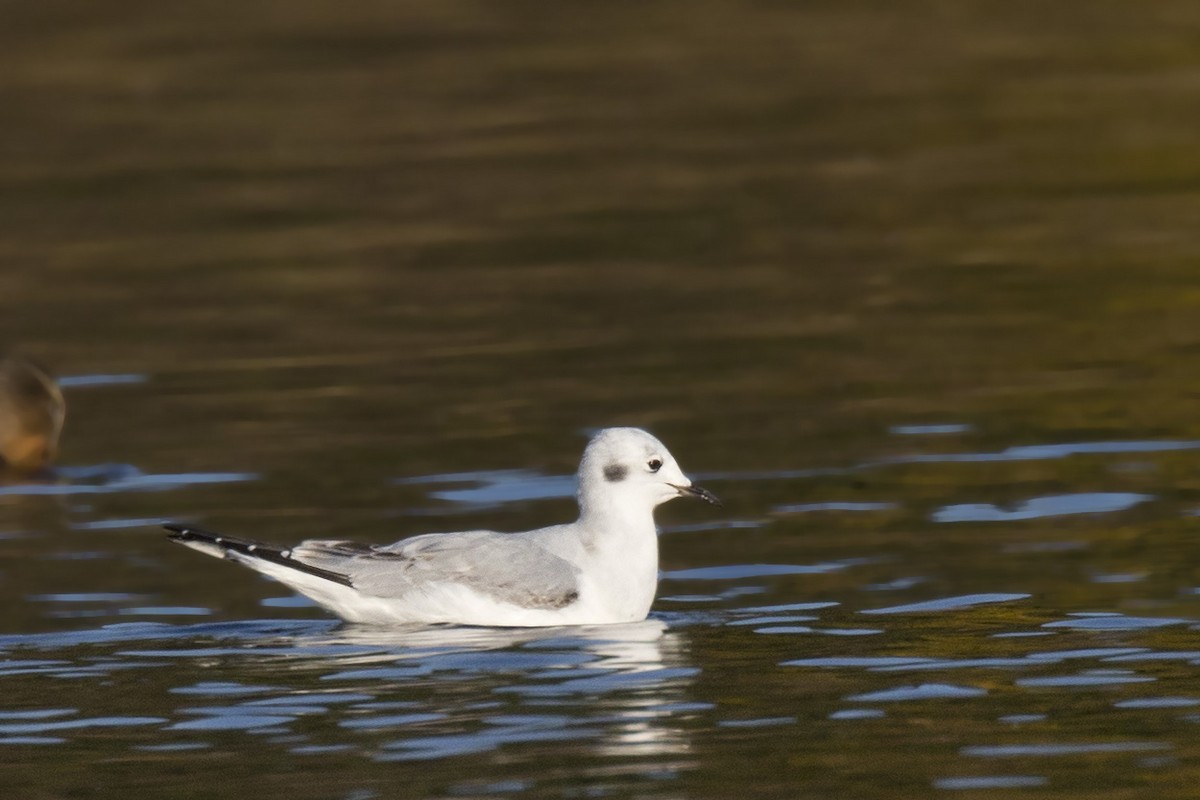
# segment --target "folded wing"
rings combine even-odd
[[[525,538],[488,531],[422,535],[387,546],[374,546],[345,541],[309,540],[292,549],[288,557],[317,570],[345,576],[351,586],[364,594],[386,598],[401,598],[416,593],[435,591],[439,585],[458,584],[497,601],[531,609],[558,609],[569,605],[578,599],[578,574],[573,565]]]

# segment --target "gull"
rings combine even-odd
[[[29,475],[39,473],[48,467],[55,457],[65,417],[65,402],[55,379],[37,363],[18,355],[0,355],[0,470]]]
[[[607,428],[597,433],[586,446],[577,475],[579,515],[577,521],[513,534],[482,530],[424,534],[381,546],[338,540],[308,540],[288,549],[178,524],[165,525],[171,539],[209,555],[233,560],[280,581],[349,622],[374,624],[451,623],[464,625],[525,627],[636,622],[647,618],[658,584],[658,544],[653,512],[658,505],[683,495],[721,505],[713,493],[693,484],[661,441],[638,428]]]

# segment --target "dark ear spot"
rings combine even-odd
[[[620,464],[614,463],[606,466],[603,471],[606,479],[611,482],[618,482],[626,478],[628,471],[626,467]]]

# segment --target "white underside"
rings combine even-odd
[[[529,627],[635,622],[646,618],[649,604],[642,608],[613,608],[596,601],[601,595],[587,579],[582,580],[577,601],[559,609],[532,609],[497,601],[458,583],[429,581],[400,597],[381,597],[366,595],[353,588],[267,561],[232,553],[219,552],[279,581],[313,600],[349,622],[384,625],[415,623],[453,623],[467,625]],[[194,548],[210,554],[219,547],[205,546]]]

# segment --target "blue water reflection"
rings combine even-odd
[[[131,492],[166,491],[211,484],[237,483],[257,480],[259,476],[253,473],[241,472],[201,472],[149,474],[129,464],[104,464],[92,466],[65,466],[55,469],[55,482],[19,482],[0,485],[0,496],[61,496],[113,494]]]
[[[1095,548],[1085,529],[1068,544],[1039,534],[989,541],[995,559],[1012,561],[1008,572],[963,579],[932,555],[906,552],[876,526],[929,524],[907,501],[826,499],[786,502],[789,487],[781,484],[781,498],[748,515],[664,526],[667,565],[654,617],[637,625],[529,630],[441,626],[386,629],[342,625],[303,598],[246,576],[238,586],[273,619],[229,620],[219,608],[183,602],[187,593],[95,583],[66,590],[28,592],[18,598],[28,609],[72,628],[0,635],[0,679],[30,687],[0,713],[0,745],[66,748],[102,733],[128,750],[182,759],[220,751],[230,737],[254,737],[254,745],[314,760],[351,757],[373,764],[428,764],[504,754],[568,752],[656,781],[677,781],[716,736],[761,737],[832,724],[870,738],[872,726],[905,725],[909,717],[952,714],[969,721],[971,734],[924,784],[945,791],[1036,788],[1054,780],[1054,772],[975,770],[973,762],[1036,756],[1085,756],[1174,749],[1173,741],[1091,739],[1057,711],[1045,714],[1044,698],[1095,697],[1112,715],[1187,715],[1200,703],[1189,681],[1166,668],[1200,664],[1200,653],[1175,638],[1200,625],[1184,612],[1129,607],[1095,596],[1083,607],[1054,599],[1054,584],[1030,579],[1028,558],[1085,558]],[[502,470],[404,479],[444,506],[418,513],[478,513],[485,508],[563,499],[575,491],[571,477]],[[1174,509],[1145,491],[1041,495],[1005,510],[990,504],[941,502],[931,521],[987,521],[1003,532],[1065,514],[1110,515],[1139,505],[1169,515]],[[99,493],[135,495],[151,488],[188,488],[256,478],[248,473],[144,475],[130,466],[70,469],[48,494]],[[63,525],[88,536],[92,549],[53,556],[66,565],[108,559],[118,546],[105,536],[158,536],[154,516],[123,513]],[[102,712],[72,692],[70,702],[47,704],[38,681],[96,691],[131,680],[153,688]],[[1116,562],[1087,562],[1076,582],[1095,591],[1144,585],[1154,576]],[[1000,460],[1146,451],[1147,442],[1000,451]],[[721,474],[744,485],[850,473],[833,469]],[[830,527],[847,533],[811,544],[801,535],[765,550],[760,543],[789,526]],[[867,461],[852,470],[919,468],[942,457]],[[464,780],[461,785],[520,793],[526,782]],[[866,547],[852,533],[865,523],[875,539]],[[985,738],[1000,730],[1026,737],[1017,742]],[[989,462],[969,453],[947,463]]]

